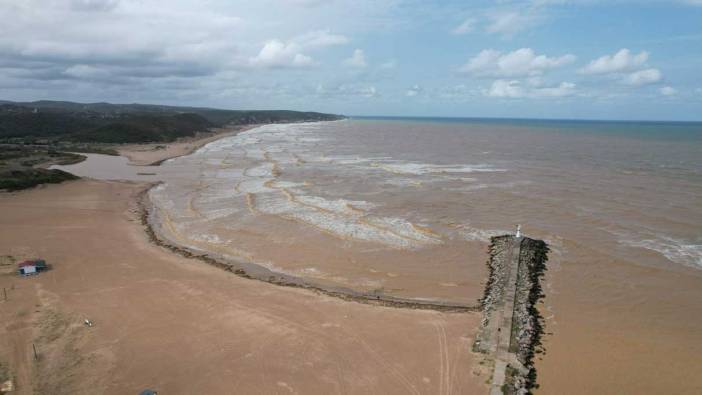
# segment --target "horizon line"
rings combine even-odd
[[[526,117],[511,117],[507,116],[503,117],[485,116],[435,116],[423,115],[419,116],[407,115],[343,115],[349,118],[398,119],[415,119],[420,120],[424,119],[428,120],[435,119],[475,120],[492,120],[497,121],[501,120],[510,121],[545,121],[556,122],[560,121],[571,122],[600,122],[623,123],[673,123],[702,124],[702,119],[698,120],[675,120],[655,119],[651,120],[639,119],[614,119],[592,118],[548,118]]]

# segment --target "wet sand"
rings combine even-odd
[[[30,380],[54,394],[104,393],[109,394],[137,393],[145,387],[172,393],[484,393],[486,376],[471,373],[479,368],[470,349],[479,315],[388,308],[343,301],[310,292],[243,279],[195,260],[183,258],[148,242],[138,216],[136,199],[144,184],[82,180],[0,196],[0,251],[23,258],[39,256],[54,266],[52,271],[28,278],[0,275],[0,287],[9,288],[9,302],[0,302],[0,356],[17,374],[18,394],[31,394]],[[31,343],[37,344],[42,375],[35,375]],[[81,323],[86,317],[95,324],[91,329]]]

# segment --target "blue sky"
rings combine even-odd
[[[58,99],[82,101],[138,102],[254,109],[275,108],[324,111],[354,115],[383,115],[671,120],[702,120],[702,0],[657,1],[537,0],[532,1],[274,0],[245,1],[197,0],[0,0],[0,98],[14,100]]]

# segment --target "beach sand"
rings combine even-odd
[[[8,290],[8,302],[0,301],[0,360],[9,365],[16,377],[18,394],[32,394],[32,384],[42,393],[65,394],[99,393],[112,394],[136,393],[147,387],[166,393],[358,393],[433,393],[437,394],[486,393],[486,376],[470,349],[480,314],[461,314],[379,307],[344,301],[293,288],[281,287],[237,277],[193,259],[186,259],[150,243],[140,222],[136,199],[146,184],[81,180],[0,196],[0,251],[22,258],[42,257],[54,267],[51,271],[23,279],[8,273],[0,276],[0,286]],[[32,342],[37,346],[38,362],[32,361]],[[84,326],[83,319],[92,320],[94,327]]]
[[[167,143],[131,144],[120,146],[117,150],[120,155],[128,158],[131,165],[144,166],[148,166],[157,165],[168,159],[190,154],[201,147],[209,143],[222,138],[232,136],[260,125],[245,125],[243,126],[234,126],[219,128],[214,128],[211,132],[202,134],[192,137],[179,139],[173,142]]]

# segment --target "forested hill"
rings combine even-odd
[[[313,112],[304,112],[281,110],[255,110],[251,111],[231,110],[191,107],[181,107],[139,104],[80,103],[57,101],[16,102],[0,101],[0,143],[20,140],[25,142],[40,141],[69,141],[82,142],[115,143],[166,142],[182,137],[188,137],[215,127],[230,125],[336,120],[344,118],[338,115]]]

